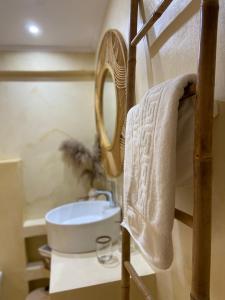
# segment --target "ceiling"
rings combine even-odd
[[[83,52],[94,52],[96,48],[107,7],[109,0],[0,0],[0,50],[14,50],[37,49],[66,51]],[[26,27],[31,22],[41,27],[41,33],[36,36],[31,35],[28,31]]]

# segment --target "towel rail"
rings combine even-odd
[[[193,229],[193,250],[192,283],[190,300],[210,300],[210,269],[211,247],[211,209],[212,187],[212,129],[215,74],[216,50],[219,0],[201,0],[201,28],[200,51],[198,66],[198,75],[197,86],[193,85],[188,85],[184,92],[183,99],[196,94],[195,111],[195,134],[194,159],[193,163],[194,167],[194,212],[193,217],[185,212],[175,209],[175,218]],[[135,102],[135,86],[136,46],[171,4],[173,0],[164,0],[155,11],[148,21],[144,25],[137,34],[137,20],[138,4],[140,0],[131,0],[128,63],[127,94],[127,102],[128,110]],[[147,300],[152,300],[150,293],[130,263],[130,233],[123,227],[122,232],[122,300],[130,300],[130,275]]]
[[[150,18],[146,22],[134,38],[132,39],[131,44],[132,46],[136,46],[147,33],[149,30],[162,15],[173,1],[174,0],[164,0],[154,12]]]
[[[196,84],[192,83],[190,84],[188,84],[187,87],[184,88],[184,93],[181,99],[182,100],[183,100],[192,96],[196,95],[196,91],[197,87],[196,89]]]

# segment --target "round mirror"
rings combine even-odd
[[[96,124],[100,142],[102,163],[107,175],[115,177],[120,175],[123,168],[124,146],[124,126],[125,118],[127,113],[126,94],[127,59],[127,52],[125,42],[121,34],[116,30],[108,30],[105,34],[102,40],[99,51],[96,69],[95,94],[95,102]]]
[[[113,142],[116,128],[117,114],[117,101],[115,85],[111,72],[107,69],[104,75],[104,79],[102,97],[102,101],[103,121],[105,133],[109,141],[110,146]]]

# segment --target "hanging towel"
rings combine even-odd
[[[124,172],[124,201],[123,206],[124,216],[122,224],[129,232],[147,259],[149,263],[158,268],[162,269],[166,269],[171,265],[173,258],[172,231],[175,207],[175,188],[178,181],[180,185],[189,176],[191,176],[193,137],[193,97],[188,98],[180,101],[184,93],[184,89],[189,83],[193,83],[197,80],[195,75],[184,75],[175,79],[167,81],[152,88],[146,93],[140,103],[134,106],[128,113],[126,127]]]

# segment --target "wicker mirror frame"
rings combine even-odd
[[[126,87],[127,65],[127,50],[125,42],[119,31],[115,30],[108,30],[105,34],[102,40],[99,51],[96,71],[95,90],[95,105],[96,125],[100,140],[100,144],[102,156],[102,162],[107,175],[112,177],[116,177],[120,175],[123,169],[124,147],[124,142],[123,129],[127,111],[126,98]],[[117,101],[117,112],[114,136],[112,142],[110,142],[105,129],[103,115],[103,91],[105,79],[108,70],[109,71],[113,79]]]

